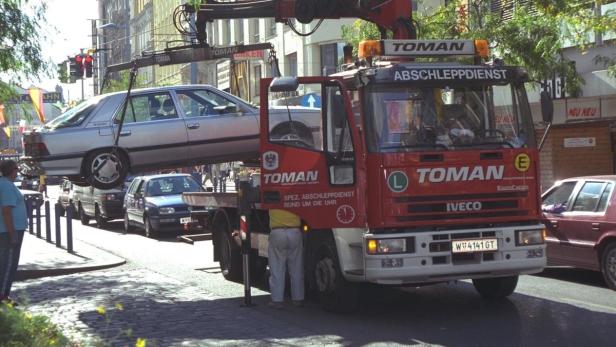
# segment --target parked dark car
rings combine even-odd
[[[183,228],[182,220],[190,217],[188,206],[182,199],[182,193],[204,191],[202,187],[190,174],[162,174],[164,175],[141,176],[134,178],[125,196],[124,203],[124,228],[128,233],[135,226],[144,229],[146,237],[153,237],[162,232],[178,232]]]
[[[76,186],[76,190],[79,191],[76,206],[80,221],[84,226],[89,224],[90,219],[94,219],[98,228],[102,228],[106,227],[108,221],[115,219],[121,219],[123,216],[123,203],[125,192],[122,188],[110,189],[103,190],[89,186],[83,187]]]
[[[589,176],[566,179],[558,182],[542,195],[542,208],[544,215],[544,221],[548,231],[546,240],[547,246],[548,265],[562,265],[597,271],[601,271],[607,285],[612,289],[616,290],[616,195],[613,190],[616,183],[616,176]]]

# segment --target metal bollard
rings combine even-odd
[[[73,253],[73,246],[72,227],[72,222],[73,222],[72,218],[73,214],[72,207],[72,200],[69,200],[69,206],[67,207],[66,216],[67,239],[67,250],[69,253]]]
[[[51,242],[51,229],[50,210],[50,205],[49,201],[45,201],[44,205],[45,207],[45,218],[46,236],[46,240],[47,242]]]
[[[55,232],[56,230],[55,237],[55,241],[56,247],[61,247],[61,229],[60,212],[60,208],[59,204],[56,204],[55,207],[56,211],[55,216]],[[68,209],[67,212],[68,214]]]
[[[33,229],[33,225],[34,221],[33,214],[32,202],[29,198],[25,200],[26,202],[26,208],[28,219],[28,230],[30,234],[34,234]]]
[[[41,205],[38,204],[38,202],[35,203],[36,207],[35,206],[36,214],[36,235],[39,239],[41,236]]]

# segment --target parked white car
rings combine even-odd
[[[259,109],[239,98],[208,85],[184,85],[133,90],[127,104],[123,125],[119,128],[126,92],[101,95],[84,102],[45,124],[40,128],[24,134],[25,157],[20,162],[21,171],[33,175],[40,174],[66,176],[74,183],[108,189],[120,185],[127,174],[193,165],[230,161],[256,160],[258,156],[259,126]],[[309,143],[319,142],[320,135],[312,132],[321,131],[319,109],[293,106],[290,112],[284,107],[275,108],[270,114],[270,130],[275,134],[288,137],[290,127],[300,140]],[[120,131],[118,146],[114,146],[114,139]]]

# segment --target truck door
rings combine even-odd
[[[359,141],[347,93],[340,82],[324,77],[298,78],[299,86],[295,91],[273,92],[268,88],[270,79],[262,81],[262,105],[271,105],[261,109],[261,149],[262,163],[261,180],[262,192],[261,199],[265,208],[281,208],[297,214],[312,228],[343,228],[365,226],[365,201],[360,182],[365,175],[364,170],[358,170]]]

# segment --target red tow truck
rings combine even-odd
[[[268,241],[268,208],[286,209],[300,216],[304,224],[305,269],[309,288],[317,292],[323,306],[330,311],[346,311],[356,306],[360,283],[402,286],[470,279],[482,297],[493,298],[508,296],[515,290],[519,275],[539,272],[546,266],[544,225],[540,221],[538,147],[525,85],[530,80],[524,68],[507,66],[498,61],[486,62],[488,51],[486,40],[417,40],[410,18],[411,1],[333,1],[325,14],[313,6],[318,2],[282,0],[233,3],[207,2],[196,9],[198,31],[209,20],[224,18],[274,17],[280,22],[294,17],[302,9],[302,22],[318,18],[360,17],[376,23],[382,31],[393,30],[393,39],[361,42],[358,61],[347,60],[341,72],[331,76],[266,78],[261,80],[260,149],[260,174],[253,176],[250,184],[244,184],[240,194],[207,192],[184,194],[184,200],[193,207],[192,220],[213,233],[214,256],[227,279],[242,278],[242,244],[249,248],[243,266],[255,275],[265,273]],[[306,105],[319,110],[320,125],[301,133],[294,129],[293,106]],[[289,128],[285,136],[270,133],[268,105],[288,105]],[[543,95],[541,101],[544,120],[551,120],[551,100]]]

